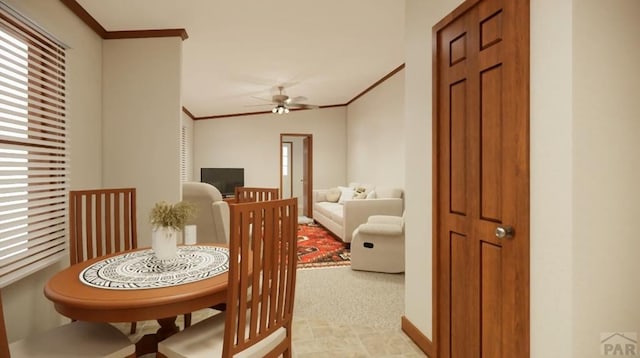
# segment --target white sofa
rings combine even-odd
[[[313,219],[347,243],[351,243],[353,231],[361,224],[365,223],[371,215],[381,215],[402,216],[404,208],[403,190],[398,188],[376,187],[372,185],[364,185],[352,183],[347,187],[338,187],[343,189],[337,201],[327,199],[335,199],[335,192],[337,188],[313,190]],[[359,199],[353,198],[345,188],[362,188],[366,190],[361,197],[366,197]]]

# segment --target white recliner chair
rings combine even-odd
[[[351,245],[351,268],[355,270],[359,270],[392,273],[400,273],[405,271],[405,254],[404,217],[399,216],[377,215],[369,217],[366,223],[360,225],[354,230]]]
[[[229,243],[229,235],[230,215],[228,203],[224,201],[222,196],[219,190],[211,184],[199,182],[184,182],[182,185],[182,200],[187,201],[195,205],[196,209],[196,216],[185,224],[190,225],[196,225],[196,235],[198,243]]]

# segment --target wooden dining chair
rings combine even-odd
[[[279,189],[275,188],[244,187],[235,187],[235,203],[255,202],[262,201],[276,200],[279,199]]]
[[[70,249],[70,261],[71,265],[93,258],[137,248],[136,194],[136,188],[115,188],[108,189],[73,190],[69,192],[69,227]],[[136,322],[131,322],[130,334],[134,334],[137,326]]]
[[[107,323],[75,321],[43,332],[39,332],[28,337],[9,344],[7,334],[4,317],[1,292],[0,295],[0,357],[7,358],[14,357],[18,358],[77,357],[89,358],[108,357],[113,358],[120,357],[132,358],[136,357],[134,344],[117,328]]]
[[[227,298],[227,309],[180,332],[159,343],[158,350],[160,357],[219,357],[228,358],[236,356],[249,357],[291,357],[292,328],[297,262],[297,198],[280,200],[231,205],[231,232]],[[264,225],[252,225],[261,221]]]

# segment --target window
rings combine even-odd
[[[289,147],[292,145],[288,143],[284,143],[282,147],[282,175],[284,176],[288,176],[289,174]]]
[[[40,29],[0,3],[0,288],[65,257],[66,251],[66,218],[69,162],[65,91],[65,49]]]

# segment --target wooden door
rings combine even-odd
[[[312,217],[309,202],[310,195],[309,178],[310,177],[309,173],[310,165],[309,167],[310,155],[310,139],[307,135],[303,139],[303,176],[302,180],[303,192],[302,213],[310,218]]]
[[[529,356],[529,2],[525,0],[477,0],[465,2],[434,27],[434,190],[435,202],[434,213],[435,313],[435,342],[439,358],[512,358]],[[497,238],[497,229],[513,230],[512,237]]]

